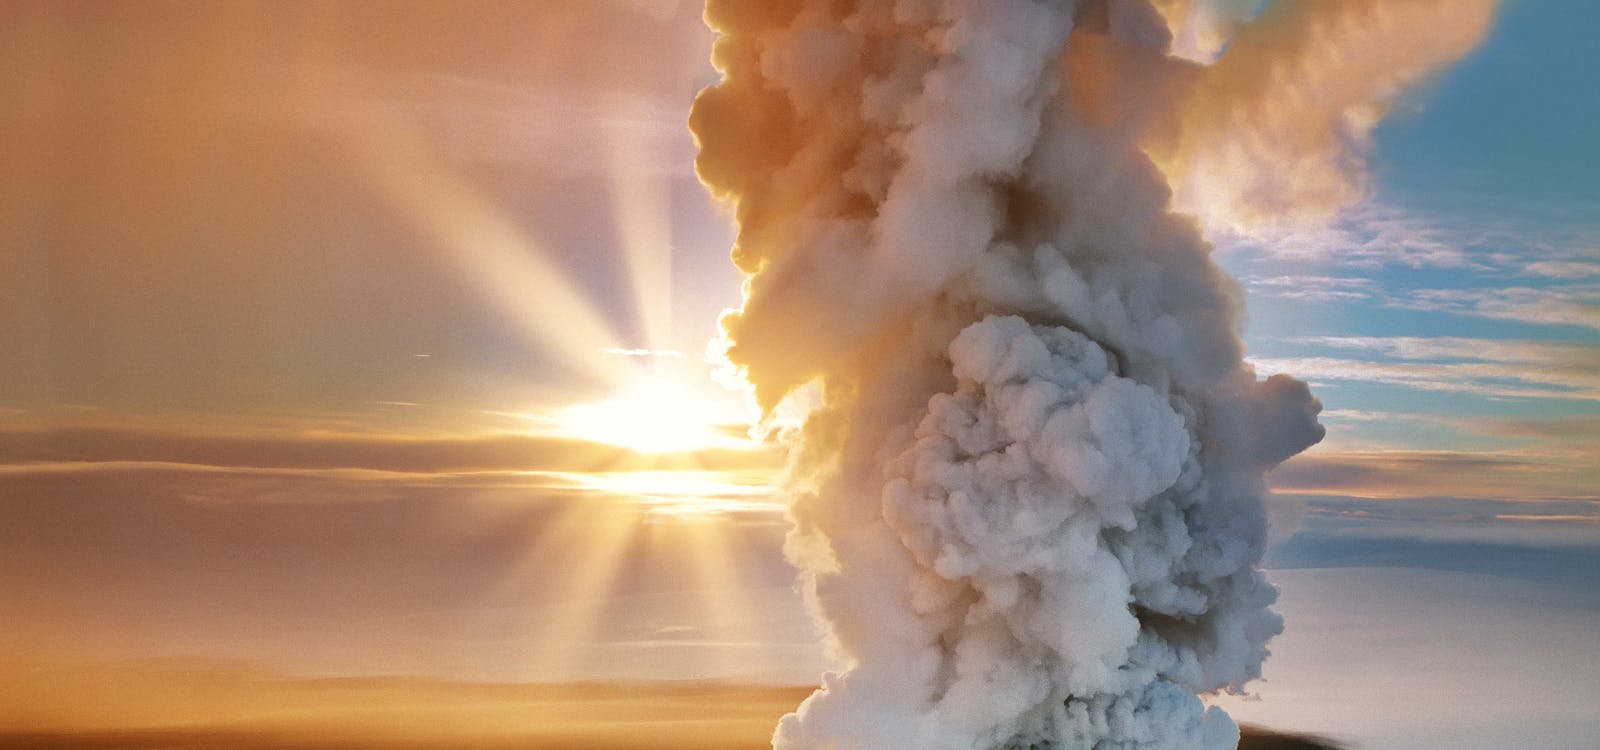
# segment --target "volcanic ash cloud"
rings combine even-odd
[[[1214,264],[1195,217],[1175,212],[1172,185],[1199,185],[1192,165],[1246,164],[1253,143],[1268,160],[1293,150],[1348,149],[1360,139],[1334,137],[1283,144],[1248,132],[1231,142],[1225,95],[1241,109],[1263,105],[1224,63],[1198,64],[1169,54],[1198,10],[1183,2],[1046,2],[1035,0],[800,2],[710,2],[721,82],[701,93],[691,114],[701,178],[739,220],[734,260],[746,275],[744,306],[722,320],[729,354],[769,410],[798,388],[814,383],[820,397],[796,435],[787,481],[793,527],[785,551],[802,572],[803,588],[845,667],[778,726],[778,749],[1233,748],[1239,733],[1227,715],[1203,705],[1197,694],[1238,689],[1256,676],[1282,620],[1269,609],[1277,594],[1257,569],[1266,536],[1264,471],[1321,439],[1317,402],[1303,383],[1280,375],[1261,381],[1241,359],[1238,289]],[[1389,11],[1351,0],[1352,17],[1302,12],[1272,22],[1334,42],[1391,28],[1360,16],[1439,6],[1422,0],[1393,0]],[[1260,63],[1297,71],[1331,65],[1326,56],[1297,59],[1305,45],[1252,43],[1240,47]],[[1302,113],[1310,127],[1359,125],[1321,103]],[[1349,108],[1379,112],[1398,89],[1387,84]],[[1460,46],[1442,44],[1408,69],[1428,73]],[[1300,154],[1317,169],[1353,159]],[[1344,175],[1315,174],[1317,184],[1360,177],[1354,166]]]

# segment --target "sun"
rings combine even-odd
[[[656,454],[686,452],[714,448],[740,448],[749,446],[749,440],[738,433],[738,425],[745,421],[729,398],[718,398],[692,383],[660,374],[645,374],[626,384],[610,397],[597,401],[572,405],[557,410],[554,416],[560,432],[577,438],[623,447],[637,452]]]

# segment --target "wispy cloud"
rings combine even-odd
[[[1320,224],[1288,224],[1255,236],[1225,233],[1215,239],[1222,247],[1272,258],[1321,263],[1349,268],[1374,269],[1389,265],[1412,267],[1455,268],[1471,265],[1472,258],[1466,244],[1442,226],[1416,213],[1372,200],[1345,210],[1336,221]]]
[[[598,472],[651,470],[670,466],[710,470],[771,472],[782,462],[776,447],[753,445],[749,449],[715,448],[649,456],[622,447],[565,436],[530,434],[497,434],[467,436],[254,434],[243,435],[182,431],[80,427],[76,428],[0,430],[0,464],[34,471],[84,469],[103,463],[188,465],[216,469],[355,470],[418,475],[534,471]]]
[[[1285,224],[1255,235],[1223,233],[1213,238],[1223,250],[1261,258],[1313,263],[1320,267],[1372,271],[1393,267],[1416,269],[1456,269],[1500,277],[1533,276],[1567,280],[1600,277],[1600,261],[1596,261],[1596,227],[1583,221],[1553,222],[1547,217],[1531,217],[1508,210],[1501,212],[1446,213],[1406,206],[1374,198],[1342,211],[1335,220],[1319,223]]]
[[[1427,390],[1472,393],[1486,396],[1594,400],[1600,395],[1600,347],[1566,342],[1456,337],[1403,337],[1320,336],[1287,338],[1287,342],[1320,348],[1368,354],[1362,359],[1344,357],[1260,358],[1257,367],[1268,372],[1298,372],[1325,380],[1355,380]]]
[[[1242,278],[1253,298],[1335,306],[1364,305],[1538,325],[1600,330],[1600,261],[1596,255],[1596,231],[1592,221],[1553,222],[1513,212],[1453,214],[1402,207],[1372,200],[1344,211],[1335,221],[1320,225],[1284,226],[1270,236],[1222,235],[1214,238],[1231,268]]]
[[[1473,285],[1449,287],[1400,287],[1382,276],[1244,273],[1242,279],[1251,297],[1319,304],[1342,304],[1363,303],[1389,308],[1512,321],[1545,326],[1574,326],[1600,331],[1600,284],[1588,280],[1600,277],[1600,264],[1551,262],[1539,285],[1500,285],[1506,278],[1528,276],[1507,267],[1478,270]]]
[[[1292,342],[1318,345],[1339,349],[1368,351],[1405,360],[1429,360],[1452,359],[1471,361],[1513,363],[1562,368],[1569,367],[1590,371],[1600,369],[1600,349],[1591,346],[1561,342],[1461,337],[1308,336],[1287,339]]]
[[[1587,279],[1600,278],[1600,261],[1574,260],[1553,260],[1532,262],[1522,268],[1523,275],[1538,276],[1559,279]]]
[[[1536,287],[1425,288],[1413,290],[1402,296],[1391,296],[1387,304],[1401,308],[1466,315],[1544,325],[1576,326],[1600,331],[1600,284],[1573,284]]]
[[[1313,451],[1295,458],[1272,472],[1269,479],[1274,489],[1285,492],[1340,495],[1371,498],[1444,497],[1519,500],[1548,499],[1575,499],[1600,501],[1600,465],[1590,456],[1588,460],[1531,451]]]
[[[1600,402],[1600,372],[1559,372],[1539,370],[1511,363],[1464,362],[1391,362],[1322,357],[1258,357],[1249,359],[1260,375],[1289,374],[1316,382],[1345,381],[1362,382],[1428,391],[1460,393],[1499,398],[1553,398]]]
[[[1368,278],[1309,275],[1279,275],[1273,276],[1249,275],[1242,279],[1252,296],[1262,296],[1308,302],[1346,302],[1374,300],[1382,297],[1382,289],[1376,280]]]
[[[1542,439],[1565,439],[1578,438],[1587,441],[1591,448],[1600,450],[1600,443],[1593,442],[1593,437],[1600,434],[1600,415],[1579,415],[1545,419],[1509,418],[1477,419],[1477,426],[1492,434],[1515,438]]]

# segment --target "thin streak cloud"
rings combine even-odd
[[[1551,326],[1571,326],[1600,331],[1600,284],[1578,284],[1560,286],[1447,289],[1443,288],[1416,289],[1406,298],[1394,298],[1389,301],[1392,306],[1409,309],[1457,314]]]
[[[1418,390],[1467,394],[1493,398],[1561,399],[1580,401],[1600,401],[1600,372],[1577,369],[1567,372],[1537,370],[1513,364],[1478,362],[1389,362],[1323,357],[1254,357],[1249,360],[1261,374],[1293,373],[1319,381],[1353,381]]]
[[[1369,498],[1413,498],[1440,497],[1521,500],[1573,499],[1600,503],[1600,457],[1591,453],[1587,459],[1548,455],[1537,451],[1436,451],[1394,450],[1390,451],[1319,451],[1300,456],[1273,471],[1268,478],[1275,490],[1282,492]]]

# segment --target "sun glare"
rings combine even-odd
[[[660,454],[715,448],[750,448],[750,441],[729,427],[741,421],[740,415],[723,400],[716,400],[690,385],[659,376],[648,376],[626,385],[615,395],[599,401],[568,406],[556,412],[555,419],[561,432],[579,438],[623,447],[639,452]]]
[[[592,473],[548,472],[547,476],[570,485],[612,496],[628,498],[653,516],[691,517],[741,515],[768,515],[775,518],[781,515],[784,506],[773,498],[772,477],[747,472],[737,473],[713,470],[669,469],[657,470]]]

